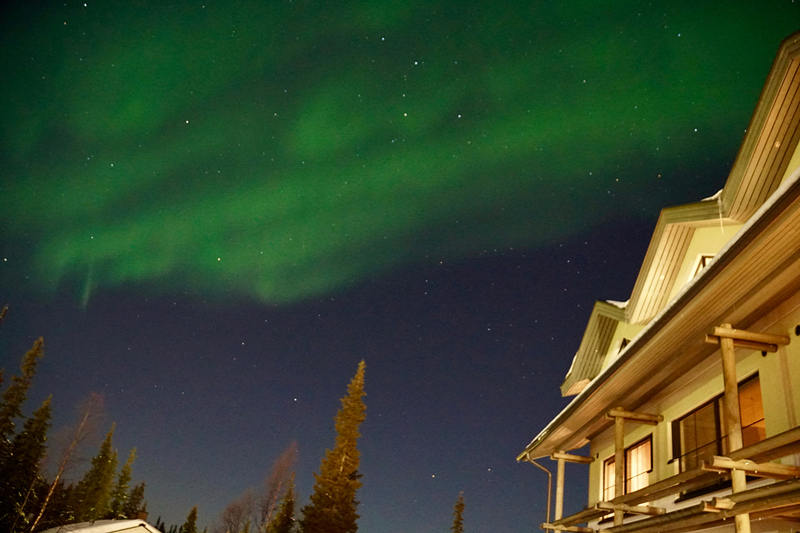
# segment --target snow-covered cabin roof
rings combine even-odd
[[[45,530],[41,533],[70,533],[74,532],[85,533],[115,533],[119,532],[136,533],[161,533],[159,530],[142,520],[100,520],[92,522],[86,522],[70,524]]]

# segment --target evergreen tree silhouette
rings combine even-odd
[[[122,518],[136,518],[134,517],[129,517],[123,514],[123,509],[130,496],[130,484],[132,473],[132,464],[136,457],[136,448],[133,448],[130,453],[128,459],[121,469],[116,482],[110,496],[111,500],[109,512],[107,518],[117,519]]]
[[[294,510],[295,505],[294,482],[294,476],[293,474],[288,483],[287,488],[280,502],[276,516],[268,525],[267,533],[292,533],[295,527]]]
[[[9,531],[27,529],[29,516],[38,505],[37,497],[47,485],[40,470],[40,464],[46,453],[47,433],[51,425],[51,399],[49,396],[25,423],[21,432],[15,436],[10,445],[10,453],[0,468],[0,506],[0,530]]]
[[[76,486],[76,491],[78,514],[79,521],[92,521],[102,518],[108,513],[111,501],[111,490],[118,462],[117,453],[112,448],[113,442],[114,424],[106,436],[96,456],[92,458],[90,467]]]
[[[182,525],[180,529],[180,533],[197,533],[197,528],[196,524],[197,518],[197,506],[194,506],[187,517],[186,522]]]
[[[463,492],[461,492],[457,501],[454,507],[454,511],[453,516],[454,516],[453,525],[450,530],[454,533],[464,533],[463,520],[463,515],[465,507]]]
[[[302,533],[354,533],[358,530],[357,520],[359,516],[356,511],[357,505],[356,492],[362,485],[358,471],[360,457],[357,445],[360,424],[365,420],[366,407],[362,399],[364,395],[364,383],[365,363],[361,360],[356,374],[350,382],[347,395],[341,399],[341,407],[335,418],[335,426],[337,434],[334,449],[326,451],[326,455],[322,460],[319,474],[314,473],[316,482],[308,505],[304,506],[301,527]]]

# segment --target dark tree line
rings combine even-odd
[[[135,450],[131,451],[125,463],[117,473],[118,453],[113,446],[113,425],[82,477],[77,482],[66,482],[63,472],[75,462],[75,449],[89,433],[100,405],[100,396],[93,396],[81,408],[81,421],[70,434],[70,440],[62,450],[49,449],[48,435],[51,425],[51,396],[29,415],[25,415],[23,410],[38,364],[44,353],[44,342],[40,337],[22,359],[19,373],[11,376],[10,382],[0,395],[0,531],[17,533],[37,531],[64,524],[108,518],[133,518],[146,508],[143,483],[131,487],[132,465],[135,458]],[[48,476],[43,470],[42,465],[46,456],[59,457],[55,474]],[[0,388],[3,384],[3,371],[0,369]],[[5,307],[0,314],[0,320],[4,319]]]
[[[139,518],[147,506],[144,496],[145,483],[131,486],[136,450],[132,449],[120,469],[118,453],[113,444],[114,426],[109,430],[83,476],[77,482],[67,482],[63,474],[74,461],[76,449],[90,432],[100,409],[101,397],[93,394],[79,409],[79,422],[70,433],[70,440],[59,450],[48,450],[48,433],[51,427],[51,400],[50,396],[27,417],[22,411],[38,364],[44,353],[44,343],[40,337],[22,359],[19,374],[12,376],[9,384],[0,396],[0,532],[30,533],[71,523],[108,519]],[[215,533],[357,533],[357,491],[362,485],[359,471],[360,455],[357,446],[360,425],[365,420],[364,387],[365,363],[361,361],[335,418],[336,440],[333,448],[328,450],[322,460],[309,503],[302,508],[300,518],[296,519],[296,499],[293,468],[298,452],[293,442],[275,462],[272,471],[259,491],[250,490],[229,504],[223,512]],[[163,533],[198,533],[196,505],[181,526],[167,526],[158,518],[155,525]],[[463,533],[464,500],[461,494],[454,508],[453,533]],[[48,477],[41,468],[47,454],[58,457],[56,471]],[[0,313],[0,324],[5,317],[5,307]],[[0,368],[0,388],[3,384],[3,370]]]

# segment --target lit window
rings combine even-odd
[[[648,436],[645,440],[638,442],[625,450],[625,493],[633,492],[649,485],[649,474],[652,470],[652,436]],[[604,462],[603,471],[603,501],[612,501],[615,496],[615,460],[613,456]]]
[[[680,471],[690,470],[698,467],[699,458],[705,454],[726,455],[729,449],[727,434],[723,433],[726,426],[724,418],[723,395],[720,395],[681,418],[672,422],[673,442],[673,460],[680,460]],[[764,440],[766,436],[763,408],[758,375],[739,384],[739,398],[742,427],[743,445],[748,446]]]
[[[626,451],[626,493],[633,492],[649,485],[649,474],[652,470],[652,442],[650,437],[648,439],[637,444]]]
[[[613,456],[604,462],[603,487],[603,494],[602,501],[610,501],[614,499],[615,495],[615,461]]]

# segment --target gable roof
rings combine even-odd
[[[580,346],[575,356],[571,367],[561,387],[562,396],[568,396],[578,394],[600,371],[618,323],[624,319],[624,308],[605,301],[597,301],[594,306]]]
[[[800,291],[800,168],[798,168],[714,259],[636,336],[619,356],[596,376],[533,440],[516,459],[543,457],[559,451],[581,447],[611,424],[603,415],[616,406],[635,411],[668,385],[687,373],[716,351],[716,347],[705,343],[704,338],[710,326],[728,322],[739,328],[748,328],[790,296]]]
[[[756,211],[778,188],[800,139],[800,32],[796,32],[782,42],[759,98],[730,174],[720,195],[695,203],[663,209],[661,213],[632,293],[627,313],[627,322],[637,324],[644,324],[651,320],[667,302],[695,228],[717,223],[742,223],[749,219]]]

